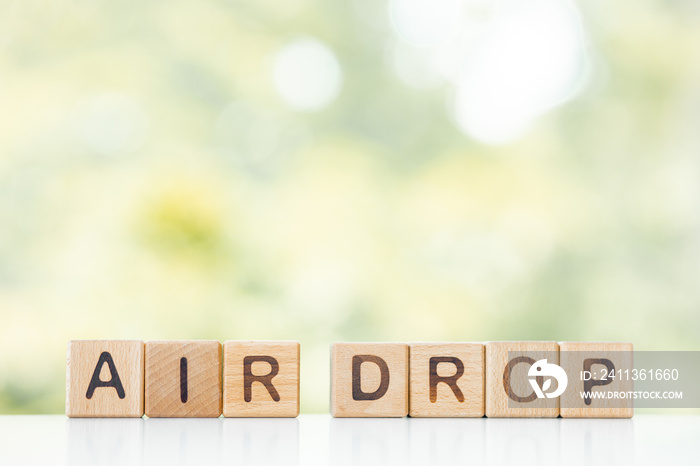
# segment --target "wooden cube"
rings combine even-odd
[[[144,413],[144,345],[142,341],[96,340],[85,340],[83,341],[70,341],[68,345],[66,392],[66,416],[71,417],[141,417]]]
[[[561,342],[560,347],[560,362],[568,377],[569,386],[560,399],[561,417],[574,418],[631,418],[634,413],[634,404],[632,398],[584,398],[595,392],[631,392],[635,387],[632,379],[633,359],[633,343],[595,342]]]
[[[545,379],[550,380],[554,377],[533,376],[529,374],[531,368],[536,369],[538,361],[545,359],[547,364],[558,364],[558,344],[552,341],[524,341],[520,342],[487,342],[485,346],[486,360],[486,417],[557,417],[559,413],[559,397],[548,398],[544,392],[552,388],[558,388],[558,384],[553,381],[545,385]],[[538,385],[544,397],[539,397],[530,381],[531,379]],[[557,366],[544,366],[544,372],[555,371]]]
[[[402,417],[408,414],[408,345],[401,343],[337,343],[332,346],[331,359],[331,414],[335,417]]]
[[[410,353],[409,414],[412,417],[483,417],[484,410],[484,345],[480,343],[409,343]]]
[[[222,409],[221,367],[221,344],[217,341],[182,340],[184,341],[148,341],[145,346],[145,414],[149,417],[220,417]]]
[[[223,412],[225,417],[296,417],[299,413],[299,396],[300,344],[295,341],[225,341],[224,346],[224,399]]]

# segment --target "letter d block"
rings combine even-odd
[[[555,394],[559,386],[552,374],[559,375],[565,373],[558,365],[559,361],[558,344],[552,341],[523,341],[521,342],[487,342],[485,346],[486,360],[486,406],[485,413],[487,417],[557,417],[559,413],[559,397],[546,397],[546,393]],[[554,366],[545,366],[538,372],[536,362],[544,360]],[[540,398],[534,390],[531,380],[536,383],[544,396]]]
[[[223,413],[225,417],[296,417],[299,413],[299,389],[300,345],[295,341],[225,341],[224,346],[224,394]]]
[[[409,413],[411,417],[482,417],[484,413],[484,345],[480,343],[410,343],[410,406]]]
[[[66,391],[66,416],[71,417],[141,417],[144,413],[144,345],[142,341],[92,340],[88,341],[70,341],[68,345]]]
[[[634,411],[634,401],[627,395],[634,390],[634,383],[632,379],[633,359],[633,343],[597,342],[560,342],[560,355],[561,367],[566,371],[568,378],[568,386],[560,400],[562,417],[569,418],[632,418]],[[607,398],[593,397],[603,395]],[[623,394],[625,398],[616,396]]]
[[[332,346],[331,363],[331,414],[335,417],[405,417],[408,413],[408,345],[400,343],[337,343]]]

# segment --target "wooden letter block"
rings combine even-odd
[[[411,343],[410,350],[409,416],[414,417],[482,417],[484,413],[484,345],[480,343]]]
[[[66,416],[71,417],[141,417],[144,413],[144,345],[142,341],[91,340],[87,341],[72,341],[68,343],[66,397]]]
[[[225,417],[296,417],[299,413],[299,391],[300,345],[295,341],[225,341],[224,346],[224,401],[223,412]]]
[[[332,346],[331,363],[331,412],[334,417],[405,417],[408,413],[408,345],[401,343],[337,343]]]
[[[561,365],[568,377],[568,387],[560,399],[561,416],[569,418],[631,418],[634,413],[634,404],[632,398],[594,398],[590,395],[599,392],[631,392],[634,388],[632,377],[633,361],[633,344],[627,343],[566,342],[561,342],[560,347],[560,357]],[[584,396],[591,396],[587,400]]]
[[[220,417],[222,408],[221,369],[221,344],[217,341],[186,341],[148,341],[145,346],[145,414],[150,417]]]
[[[486,342],[486,417],[557,417],[559,413],[559,398],[539,397],[530,382],[530,378],[535,381],[543,393],[547,391],[552,392],[558,387],[558,383],[553,380],[546,385],[544,377],[529,374],[531,368],[537,369],[540,365],[535,363],[544,359],[549,364],[558,364],[558,344],[554,342]],[[544,366],[544,372],[549,372],[557,367]],[[551,380],[551,376],[546,379]]]

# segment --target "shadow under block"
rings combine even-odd
[[[186,340],[182,341],[150,341],[145,344],[145,414],[149,417],[220,417],[222,409],[221,369],[221,344],[217,341]]]
[[[480,343],[410,343],[409,412],[410,417],[482,417],[484,413],[484,345]]]
[[[587,401],[582,398],[581,393],[610,392],[630,392],[635,388],[631,375],[633,367],[633,343],[599,342],[560,342],[560,364],[567,374],[569,385],[560,400],[561,417],[570,418],[631,418],[634,413],[634,401],[630,398],[622,399],[616,398],[610,399],[592,398]],[[591,374],[591,380],[582,380],[584,371]]]
[[[66,416],[71,417],[142,417],[144,413],[144,343],[140,341],[116,340],[84,340],[82,341],[70,341],[68,345],[66,391]]]
[[[489,342],[485,343],[486,367],[486,406],[485,413],[487,417],[557,417],[559,413],[559,398],[538,398],[529,381],[528,372],[531,366],[537,361],[546,358],[548,363],[558,364],[558,343],[551,341],[518,341],[514,342]]]
[[[300,344],[295,341],[225,341],[224,346],[224,379],[223,390],[224,394],[223,413],[225,417],[296,417],[299,413],[299,396]]]
[[[408,345],[401,343],[334,343],[331,352],[331,414],[335,417],[405,417],[408,413],[408,378],[409,362]]]

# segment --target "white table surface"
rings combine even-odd
[[[700,416],[661,416],[639,415],[630,420],[510,419],[334,419],[327,415],[303,415],[295,419],[72,419],[56,416],[0,416],[0,465],[40,464],[130,465],[166,464],[171,465],[249,464],[264,465],[324,465],[328,464],[385,465],[427,465],[440,463],[450,465],[508,465],[611,464],[620,465],[643,464],[698,464],[700,456]]]

